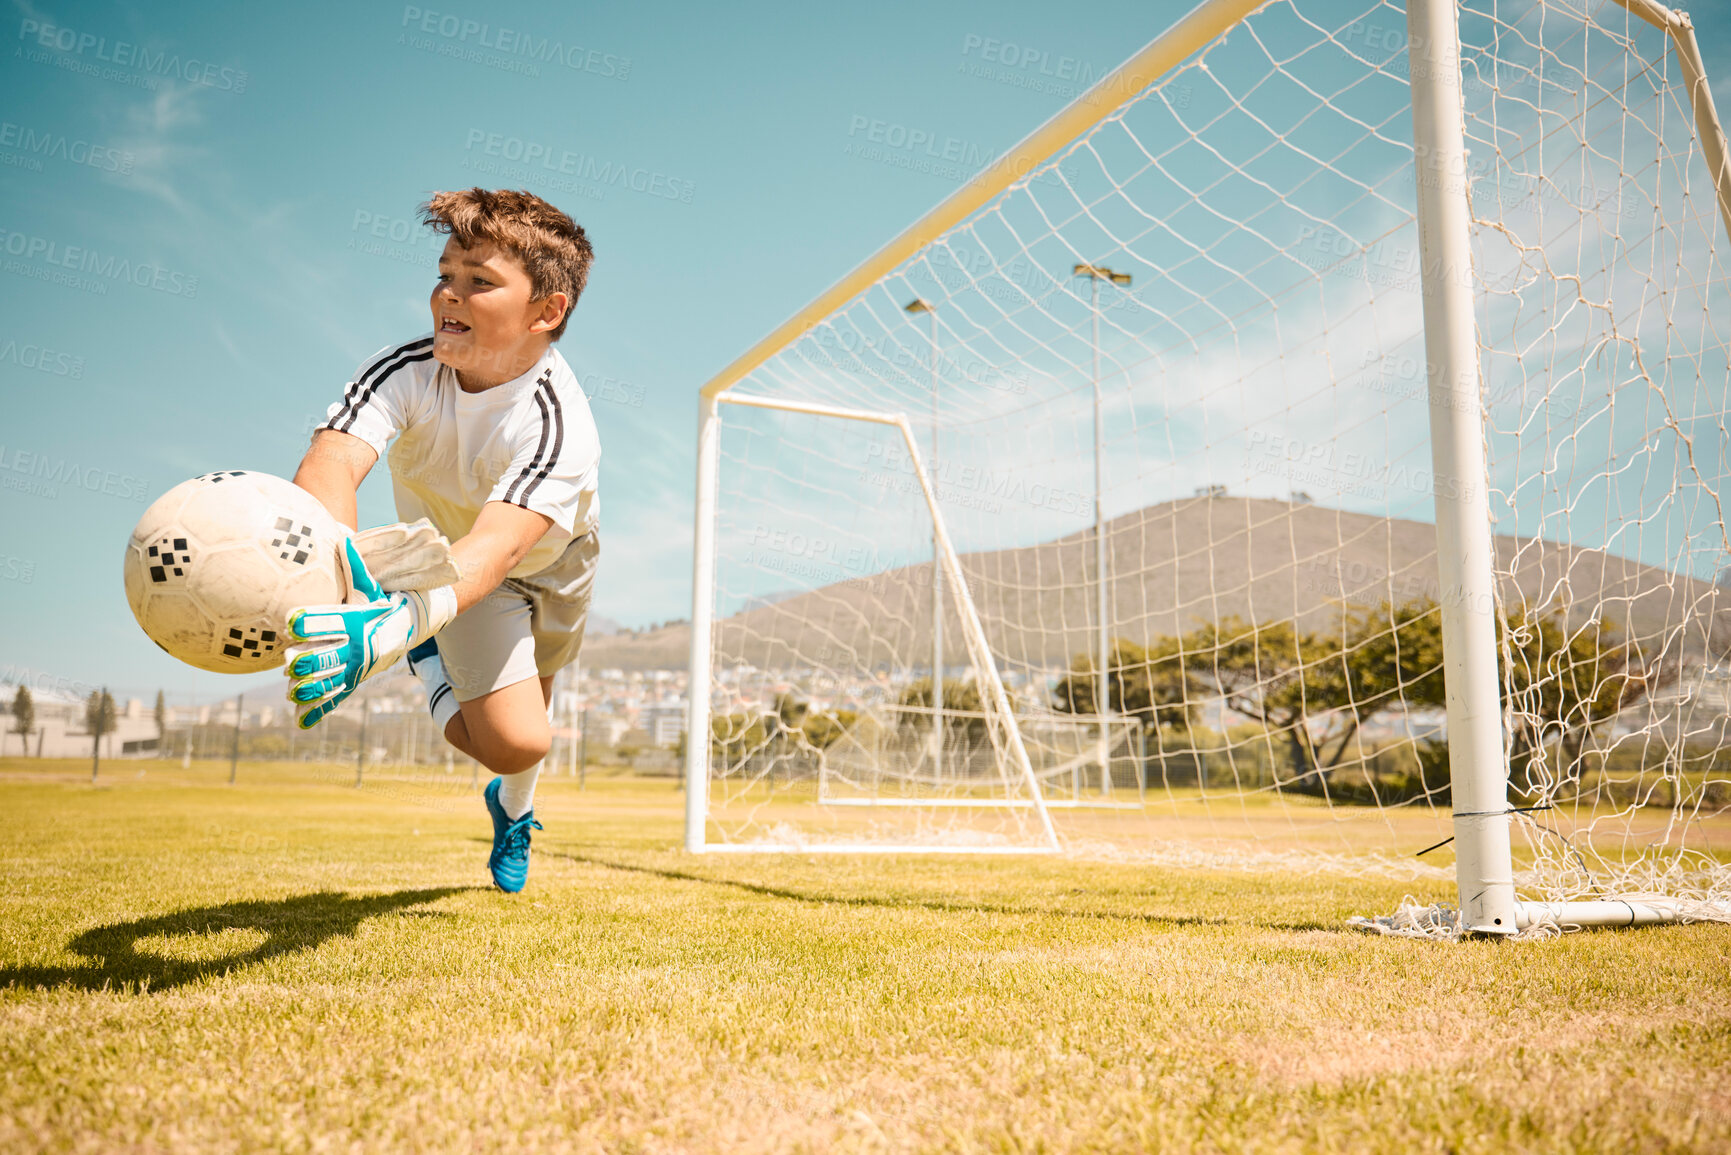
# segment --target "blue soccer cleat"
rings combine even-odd
[[[496,776],[484,790],[483,797],[494,827],[494,841],[488,864],[494,883],[500,890],[509,893],[520,893],[526,881],[532,830],[544,829],[534,817],[533,809],[514,821],[507,816],[499,800],[502,779]]]

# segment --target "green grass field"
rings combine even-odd
[[[224,764],[109,763],[94,790],[85,765],[0,761],[6,889],[0,927],[0,1150],[703,1150],[1276,1151],[1731,1150],[1731,925],[1578,934],[1537,942],[1436,944],[1365,936],[1343,925],[1350,914],[1388,912],[1413,884],[1330,876],[1162,872],[1143,867],[1055,859],[702,857],[678,853],[680,796],[667,780],[544,781],[529,889],[512,898],[486,886],[487,821],[465,775],[347,786],[352,770],[243,766],[231,789]]]

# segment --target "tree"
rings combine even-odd
[[[1114,639],[1108,654],[1107,701],[1115,715],[1137,718],[1145,726],[1189,730],[1195,722],[1203,687],[1188,667],[1196,658],[1185,653],[1181,639],[1161,636],[1145,647],[1123,639]],[[1053,707],[1061,712],[1083,715],[1098,714],[1095,703],[1098,680],[1093,655],[1085,653],[1073,657],[1070,672],[1053,688]]]
[[[832,710],[813,713],[808,702],[799,699],[790,692],[782,692],[775,698],[775,711],[769,727],[772,738],[779,738],[782,746],[817,751],[826,750],[844,735],[857,719],[857,712],[848,710]]]
[[[989,731],[980,689],[976,681],[944,678],[942,682],[942,703],[945,714],[945,747],[958,747],[968,755],[989,744]],[[897,727],[907,734],[922,733],[929,735],[931,730],[931,715],[919,711],[930,710],[933,702],[932,679],[928,677],[914,680],[905,687],[898,700],[901,706],[915,708],[901,713]],[[1015,709],[1014,698],[1006,689],[1006,695]]]
[[[719,766],[730,768],[742,763],[746,758],[762,749],[767,738],[767,730],[762,719],[743,713],[712,717],[711,726],[711,756]]]
[[[1596,617],[1571,630],[1560,614],[1540,614],[1525,606],[1508,614],[1501,626],[1506,664],[1505,688],[1511,719],[1511,774],[1524,773],[1528,793],[1539,787],[1532,772],[1546,750],[1555,745],[1559,762],[1551,772],[1553,784],[1581,779],[1584,746],[1597,729],[1653,693],[1679,680],[1680,664],[1647,657],[1638,643],[1623,638]]]
[[[757,715],[738,713],[711,718],[711,760],[727,774],[754,764],[772,776],[778,768],[784,768],[791,776],[806,772],[858,721],[856,711],[836,710],[813,713],[809,704],[790,692],[781,692],[775,697],[773,710]]]
[[[772,733],[777,736],[787,735],[801,729],[805,717],[809,711],[809,704],[799,699],[791,692],[778,692],[775,698],[772,726]]]
[[[164,692],[159,689],[154,706],[154,719],[158,734],[158,756],[165,756],[167,751],[166,738],[166,727],[168,715]]]
[[[1397,606],[1385,602],[1371,608],[1344,611],[1338,629],[1332,634],[1300,633],[1290,621],[1258,625],[1233,616],[1187,635],[1183,643],[1199,679],[1220,696],[1230,709],[1286,736],[1297,788],[1327,793],[1329,773],[1338,767],[1363,726],[1375,716],[1395,707],[1438,708],[1445,704],[1439,607],[1431,599],[1419,599]]]
[[[1109,655],[1108,698],[1115,712],[1166,728],[1193,725],[1199,701],[1217,697],[1232,711],[1260,724],[1287,745],[1292,779],[1283,786],[1326,795],[1345,788],[1331,778],[1345,763],[1366,761],[1354,744],[1370,720],[1393,709],[1441,709],[1446,706],[1440,606],[1429,598],[1344,610],[1332,632],[1300,632],[1293,622],[1254,623],[1233,615],[1177,638],[1161,637],[1142,647],[1119,638]],[[1555,750],[1557,766],[1529,776],[1526,792],[1581,778],[1587,742],[1619,714],[1680,677],[1679,663],[1647,658],[1641,647],[1595,619],[1571,630],[1562,617],[1521,607],[1501,621],[1506,703],[1511,712],[1511,774],[1546,765],[1545,753]],[[1054,689],[1055,709],[1076,714],[1094,714],[1095,682],[1093,659],[1081,653]],[[1431,780],[1446,761],[1446,744],[1434,742],[1418,750],[1413,789],[1432,790]],[[1384,790],[1374,784],[1367,798]]]
[[[1299,783],[1319,788],[1320,782],[1305,782],[1320,773],[1310,726],[1311,712],[1322,713],[1323,703],[1313,698],[1313,693],[1326,697],[1325,687],[1338,667],[1339,644],[1314,634],[1300,634],[1289,621],[1259,625],[1232,614],[1216,623],[1204,625],[1183,638],[1183,646],[1195,655],[1195,675],[1234,712],[1257,721],[1273,733],[1283,734],[1289,746],[1292,772]]]
[[[1338,765],[1352,739],[1369,719],[1392,708],[1442,708],[1446,706],[1440,608],[1432,599],[1422,598],[1396,606],[1386,602],[1367,609],[1343,613],[1338,672],[1326,668],[1318,671],[1315,699],[1340,712],[1343,721],[1333,749],[1322,754],[1319,762],[1325,769]]]
[[[35,710],[33,698],[28,687],[21,684],[16,688],[11,705],[11,712],[13,719],[13,731],[21,736],[24,753],[28,754],[30,734],[35,730]]]
[[[93,690],[87,700],[85,717],[87,728],[93,739],[93,752],[92,782],[96,781],[99,769],[101,738],[115,729],[116,719],[115,704],[109,692],[105,688],[99,691]]]
[[[804,719],[801,726],[806,741],[819,750],[827,750],[848,733],[857,720],[857,712],[850,710],[831,710],[820,713],[808,714]]]

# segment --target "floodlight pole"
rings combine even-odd
[[[1097,748],[1102,777],[1102,795],[1109,797],[1111,792],[1109,721],[1112,715],[1109,690],[1109,572],[1104,524],[1103,501],[1104,464],[1102,402],[1100,378],[1099,287],[1102,279],[1119,286],[1128,286],[1132,279],[1130,274],[1118,273],[1103,266],[1077,263],[1072,275],[1089,277],[1091,321],[1094,481],[1094,529],[1096,588],[1096,653],[1095,706],[1101,718]]]
[[[363,700],[360,704],[361,718],[360,734],[357,754],[355,787],[359,788],[363,785],[365,758],[366,760],[368,723],[370,712],[369,703]]]
[[[1416,187],[1429,402],[1453,824],[1462,929],[1470,933],[1508,935],[1517,930],[1498,666],[1496,609],[1478,350],[1476,342],[1464,142],[1464,115],[1456,0],[1409,0],[1408,25]]]
[[[574,664],[572,668],[572,708],[570,721],[575,723],[580,727],[584,719],[581,704],[581,662]],[[571,763],[570,771],[573,777],[579,776],[582,772],[579,765],[582,759],[579,749],[579,741],[578,734],[568,734],[568,758]]]
[[[244,702],[244,694],[237,695],[236,704],[236,717],[231,750],[231,760],[229,784],[233,785],[236,780],[241,728]]]
[[[933,724],[931,743],[933,782],[941,780],[943,767],[944,719],[943,682],[943,586],[940,545],[936,523],[934,518],[931,615],[932,625],[932,683],[931,697]],[[937,323],[934,305],[917,297],[903,308],[909,314],[926,313],[930,322],[931,379],[931,478],[934,494],[937,488],[939,451],[939,356]]]

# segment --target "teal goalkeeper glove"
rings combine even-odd
[[[387,593],[370,574],[352,538],[344,543],[351,586],[364,603],[305,607],[292,612],[287,623],[291,644],[285,651],[289,701],[296,707],[297,725],[303,730],[312,728],[352,694],[361,682],[392,665],[410,648],[432,636],[456,615],[455,591],[449,586],[430,590]]]

